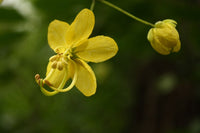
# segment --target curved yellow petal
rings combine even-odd
[[[167,19],[162,22],[167,23],[174,27],[176,27],[177,23],[175,20],[169,19]]]
[[[83,61],[78,59],[75,60],[77,67],[77,79],[76,84],[75,86],[86,96],[90,96],[94,94],[95,94],[97,85],[96,84],[96,79],[95,75],[93,71],[89,65]]]
[[[57,20],[52,21],[49,25],[48,30],[48,42],[50,47],[57,53],[63,53],[68,46],[67,46],[68,44],[66,42],[65,37],[68,27],[69,29],[69,24],[65,22]]]
[[[179,39],[177,45],[173,48],[173,52],[178,52],[181,48],[181,43]]]
[[[76,48],[75,51],[76,55],[82,59],[86,61],[97,62],[101,62],[109,59],[116,55],[117,51],[118,51],[118,47],[116,43],[112,38],[105,36],[97,36],[89,39],[85,42]]]
[[[94,26],[95,20],[94,15],[92,11],[88,9],[83,9],[76,17],[72,24],[70,26],[65,37],[66,37],[66,42],[74,47],[78,46],[80,42],[88,38],[92,32]]]

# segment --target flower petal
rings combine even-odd
[[[86,96],[90,96],[94,94],[95,94],[96,90],[96,79],[95,75],[93,71],[89,65],[83,61],[78,59],[75,60],[77,67],[77,75],[78,73],[77,78],[76,84],[75,86]]]
[[[57,53],[63,53],[65,49],[67,46],[66,40],[65,39],[65,35],[67,31],[68,27],[69,29],[69,24],[65,22],[57,20],[52,21],[49,25],[48,30],[48,42],[50,47]]]
[[[107,60],[112,57],[115,56],[118,50],[118,47],[116,43],[112,38],[104,36],[97,36],[89,39],[85,42],[76,48],[75,51],[76,55],[82,59],[86,61],[97,62],[101,62]]]
[[[163,55],[167,55],[170,54],[171,49],[166,47],[163,45],[162,44],[158,38],[153,34],[155,34],[154,31],[155,33],[154,29],[150,29],[148,33],[147,37],[150,42],[150,43],[154,50],[155,50],[159,53]]]
[[[173,52],[178,52],[179,51],[181,47],[181,43],[179,39],[177,45],[173,48]]]
[[[83,9],[76,17],[72,24],[70,26],[65,37],[66,37],[66,42],[69,44],[73,45],[73,47],[74,47],[78,46],[80,42],[88,38],[92,32],[94,25],[95,21],[93,12],[91,10],[87,9]]]

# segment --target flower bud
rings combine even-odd
[[[159,53],[163,55],[167,55],[171,53],[172,52],[178,52],[180,49],[181,45],[179,37],[179,33],[177,31],[175,27],[176,27],[176,21],[169,19],[167,19],[163,21],[158,21],[155,25],[155,27],[150,29],[148,33],[147,38],[150,42],[152,47]]]

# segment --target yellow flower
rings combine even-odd
[[[96,78],[94,73],[90,66],[86,62],[93,62],[98,63],[107,60],[115,55],[118,51],[118,47],[115,41],[111,38],[103,35],[90,38],[89,37],[92,32],[94,26],[95,20],[94,15],[92,11],[88,9],[83,9],[76,17],[74,21],[73,21],[71,25],[65,22],[57,20],[52,21],[49,25],[48,30],[48,41],[49,45],[57,54],[51,57],[48,64],[47,69],[46,76],[44,80],[40,78],[39,74],[36,74],[35,78],[37,83],[40,85],[41,90],[44,94],[49,96],[54,95],[60,92],[65,92],[69,90],[75,86],[86,96],[90,96],[95,94],[97,85],[96,84]],[[64,89],[66,82],[70,79],[72,79],[70,85]],[[50,87],[53,91],[46,90],[43,85],[45,84]]]
[[[148,33],[147,39],[150,41],[152,47],[159,53],[163,55],[167,55],[171,53],[172,52],[178,52],[180,49],[181,45],[179,37],[179,33],[177,31],[175,27],[176,27],[176,21],[169,19],[165,19],[167,20],[157,22],[155,25],[155,27],[150,29]]]

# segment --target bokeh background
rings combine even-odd
[[[4,0],[0,7],[0,133],[92,133],[200,133],[200,25],[200,0],[128,0],[124,1],[120,0],[108,0],[137,16],[154,23],[160,20],[171,18],[178,22],[177,28],[180,34],[182,45],[181,51],[167,56],[160,55],[154,51],[147,40],[147,34],[150,27],[140,23],[109,7],[96,1],[94,12],[96,17],[96,22],[94,30],[91,36],[102,35],[106,35],[115,39],[119,47],[119,52],[115,57],[105,62],[96,64],[90,63],[96,74],[98,86],[96,94],[90,97],[85,97],[75,88],[66,93],[61,93],[51,97],[44,96],[35,82],[34,76],[38,73],[43,77],[45,76],[48,58],[55,53],[49,48],[47,41],[47,31],[48,25],[52,20],[57,19],[71,23],[78,12],[84,8],[90,8],[91,0]]]

